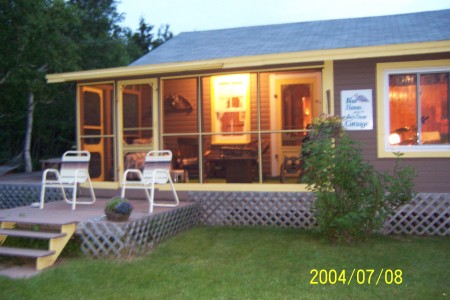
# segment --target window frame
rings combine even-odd
[[[442,72],[450,72],[450,60],[434,60],[432,61],[416,61],[388,63],[381,63],[377,64],[377,147],[379,158],[391,158],[395,157],[395,153],[400,152],[405,155],[402,157],[413,158],[423,158],[446,157],[450,157],[450,144],[446,145],[422,145],[392,146],[389,143],[390,127],[389,112],[389,75],[405,74],[410,73],[418,74]]]

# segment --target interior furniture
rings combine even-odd
[[[222,146],[214,149],[208,158],[209,166],[208,171],[212,177],[220,173],[224,174],[227,183],[251,183],[257,177],[258,157],[258,141],[255,140],[247,144],[241,145],[232,145]],[[269,143],[264,143],[261,145],[262,149],[262,154],[265,154],[269,147]]]
[[[187,171],[185,175],[186,181],[191,177],[199,178],[199,155],[198,157],[199,150],[199,145],[198,138],[184,137],[180,137],[177,139],[178,149],[177,164],[178,168]],[[205,151],[203,162],[204,166],[206,166],[208,162],[208,156],[210,155],[210,151]]]
[[[280,168],[280,181],[284,184],[287,180],[287,178],[297,178],[297,182],[300,182],[302,169],[303,165],[299,156],[285,156]]]

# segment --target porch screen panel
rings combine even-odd
[[[123,87],[122,94],[123,129],[123,142],[126,147],[139,147],[143,145],[152,145],[153,132],[152,105],[152,87],[148,84],[141,84],[137,85],[128,85]]]
[[[198,133],[198,89],[197,78],[185,78],[181,79],[169,79],[163,81],[163,91],[162,95],[163,103],[163,134],[186,133],[190,134],[194,133]]]
[[[89,170],[92,180],[99,181],[115,181],[115,166],[114,159],[115,155],[114,144],[114,127],[113,118],[114,114],[113,99],[113,94],[114,88],[112,84],[99,84],[101,85],[79,86],[79,113],[80,121],[79,125],[80,141],[80,149],[91,152],[91,160],[89,166]]]
[[[199,138],[200,136],[199,130],[198,105],[198,78],[182,78],[178,79],[166,79],[162,81],[162,91],[161,95],[162,99],[162,121],[163,125],[162,132],[163,149],[171,150],[174,156],[172,168],[179,170],[184,170],[185,178],[177,181],[181,182],[189,180],[189,182],[198,182],[202,180],[200,175],[203,167],[200,163],[201,159]]]

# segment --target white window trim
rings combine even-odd
[[[450,60],[435,60],[431,61],[398,62],[394,63],[383,63],[377,64],[377,147],[379,158],[388,158],[395,157],[395,153],[399,152],[404,153],[404,157],[410,158],[439,157],[450,157],[450,145],[422,145],[400,146],[391,146],[389,143],[390,126],[389,121],[389,75],[396,74],[435,72],[450,72]]]

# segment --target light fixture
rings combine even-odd
[[[393,133],[389,135],[389,142],[391,145],[395,145],[400,143],[401,141],[400,135],[396,133]]]

